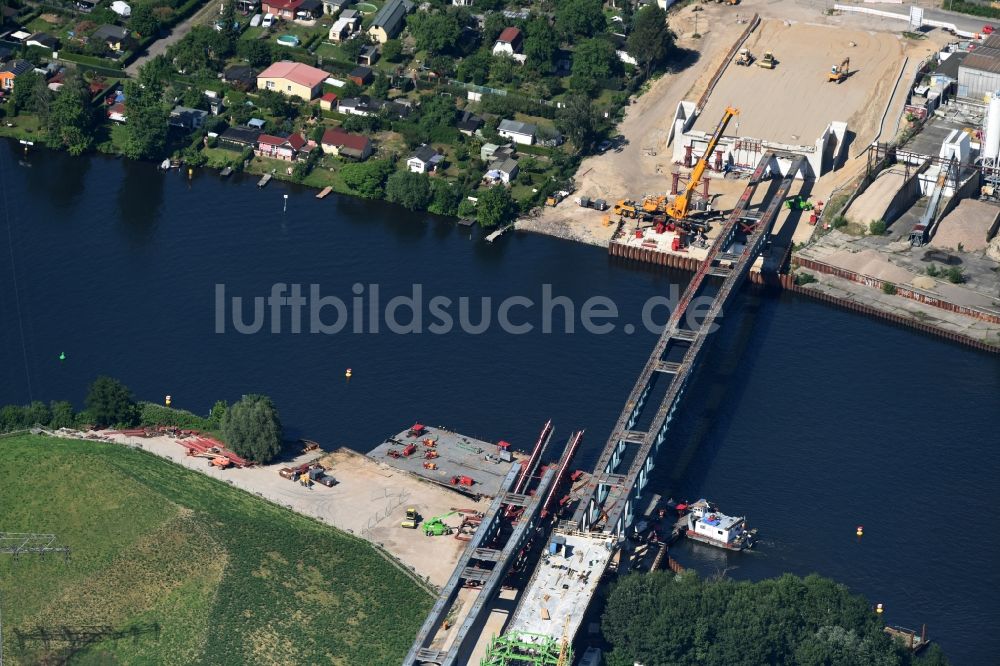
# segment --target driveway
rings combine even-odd
[[[159,55],[164,54],[170,46],[185,37],[195,25],[207,23],[212,15],[217,9],[219,5],[213,0],[209,0],[204,6],[187,19],[174,27],[169,34],[153,43],[147,48],[146,53],[135,60],[125,69],[129,76],[135,76],[142,65],[149,60]]]

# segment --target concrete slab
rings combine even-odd
[[[389,438],[369,452],[370,457],[387,465],[472,496],[495,497],[510,467],[510,462],[502,460],[502,453],[498,445],[459,434],[440,427],[423,426],[419,432],[409,429]],[[454,477],[464,477],[473,479],[473,486],[468,486],[451,482]],[[524,456],[520,453],[511,451],[511,460],[519,460]],[[403,453],[411,444],[414,448],[411,455],[404,457]],[[395,452],[399,456],[392,456],[389,452]],[[432,470],[424,464],[436,467]]]

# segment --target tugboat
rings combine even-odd
[[[697,541],[728,550],[740,551],[752,548],[756,538],[756,529],[747,529],[745,517],[728,516],[718,511],[717,507],[703,498],[688,506],[686,537]]]

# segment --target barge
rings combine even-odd
[[[715,506],[703,498],[688,506],[678,505],[678,509],[687,508],[687,521],[685,536],[690,539],[728,550],[738,551],[751,549],[756,539],[756,529],[748,529],[745,516],[729,516],[720,512]]]

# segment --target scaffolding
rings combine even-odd
[[[564,666],[572,663],[572,649],[565,640],[560,640],[544,634],[516,631],[492,637],[485,656],[480,662],[480,666]]]

